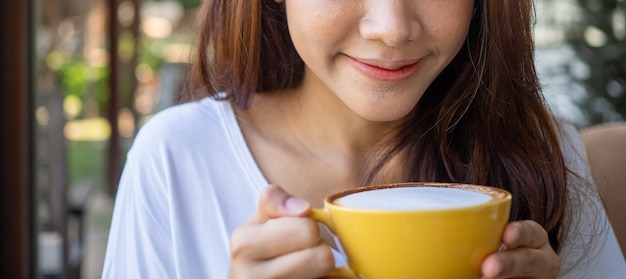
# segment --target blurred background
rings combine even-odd
[[[2,32],[0,52],[3,73],[0,102],[2,139],[0,143],[2,186],[0,190],[0,218],[3,222],[0,238],[1,271],[11,278],[100,278],[116,186],[127,150],[136,132],[151,115],[177,102],[177,92],[185,82],[185,77],[194,43],[195,16],[202,0],[20,0],[1,3]],[[623,121],[626,116],[626,0],[536,0],[536,26],[535,30],[537,65],[547,101],[555,113],[581,128],[600,123]]]

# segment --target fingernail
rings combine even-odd
[[[501,243],[499,248],[498,251],[499,252],[501,252],[507,250],[507,246],[503,243]]]
[[[292,212],[297,213],[303,212],[303,211],[307,210],[310,206],[308,202],[302,199],[293,196],[288,198],[285,202],[285,208]]]

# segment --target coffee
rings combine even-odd
[[[395,188],[387,188],[374,191],[366,191],[353,193],[334,200],[335,204],[352,208],[382,210],[431,210],[457,208],[468,207],[484,203],[492,199],[492,196],[484,193],[454,188],[440,187],[399,187]]]

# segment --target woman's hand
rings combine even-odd
[[[503,239],[504,249],[488,256],[482,264],[482,268],[483,278],[555,278],[559,272],[560,266],[560,261],[558,256],[550,246],[547,232],[537,223],[533,221],[520,221],[510,223],[506,226],[503,235]]]
[[[334,260],[329,245],[319,239],[319,233],[317,223],[305,216],[310,212],[310,206],[308,202],[290,195],[278,186],[270,185],[262,192],[258,208],[254,216],[245,224],[234,231],[231,237],[231,261],[229,273],[229,278],[318,278],[328,273],[334,268]]]

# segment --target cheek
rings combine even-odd
[[[286,10],[289,30],[291,31],[293,37],[317,37],[330,34],[338,28],[333,28],[337,23],[337,19],[340,18],[340,9],[334,5],[315,3],[318,1],[312,1],[306,0],[292,3],[286,6]]]
[[[351,1],[321,0],[304,0],[300,1],[288,1],[286,8],[288,22],[288,26],[292,39],[298,50],[303,49],[309,49],[319,51],[327,51],[331,48],[337,47],[337,45],[349,32],[350,19],[349,15],[346,11],[348,8],[346,3]]]
[[[463,44],[467,36],[473,12],[473,5],[471,1],[467,1],[467,3],[462,3],[453,7],[443,8],[436,13],[431,13],[432,17],[430,18],[429,22],[433,23],[428,30],[432,37],[436,37],[441,41],[446,43],[452,50],[457,49]]]

